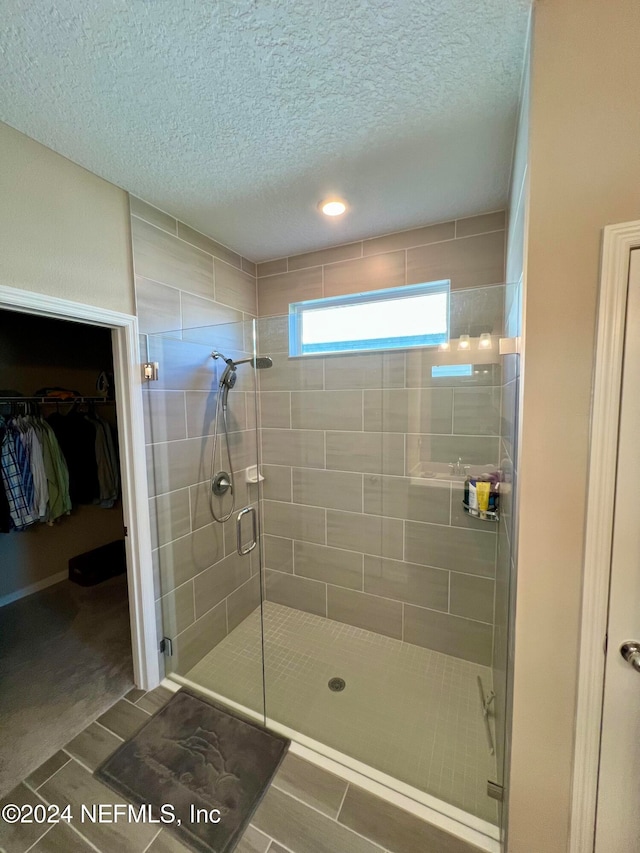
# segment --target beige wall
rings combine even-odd
[[[128,194],[8,126],[0,123],[0,246],[0,285],[15,287],[132,314],[134,309],[129,240]]]
[[[537,5],[533,33],[530,153],[530,202],[525,291],[525,343],[519,509],[518,581],[509,853],[564,853],[568,848],[585,509],[591,390],[601,234],[604,225],[640,218],[640,112],[638,105],[640,5],[634,0],[542,0]]]

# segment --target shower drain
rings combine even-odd
[[[346,685],[345,680],[339,677],[334,677],[329,680],[328,685],[330,690],[335,692],[339,692],[345,689]]]

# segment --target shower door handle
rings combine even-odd
[[[251,552],[257,546],[257,517],[255,507],[249,506],[241,510],[237,515],[236,523],[237,533],[237,552],[241,557]],[[246,514],[251,514],[252,522],[252,540],[246,545],[242,545],[242,519]]]

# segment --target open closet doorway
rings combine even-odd
[[[96,322],[93,309],[56,299],[56,311],[43,304],[16,310],[0,301],[0,412],[6,425],[14,418],[18,427],[24,414],[38,427],[51,426],[59,447],[65,446],[68,455],[70,515],[60,500],[55,510],[41,506],[38,520],[21,525],[15,512],[5,513],[0,542],[0,794],[8,789],[58,750],[134,686],[155,687],[159,679],[153,607],[150,542],[146,513],[142,420],[135,379],[138,368],[134,318],[113,313],[103,325]],[[107,435],[119,447],[118,484],[109,478],[108,459],[88,456],[91,433],[83,430],[85,424],[108,445]],[[66,402],[47,398],[59,387],[73,392],[76,399]],[[86,324],[61,318],[88,315]],[[20,291],[13,291],[20,306]]]

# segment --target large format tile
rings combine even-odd
[[[174,235],[177,233],[177,222],[173,217],[134,196],[129,195],[130,209],[131,215],[141,218],[150,224],[163,229]]]
[[[181,489],[150,499],[149,503],[152,543],[152,547],[156,548],[189,533],[191,529],[189,493],[189,489]]]
[[[262,447],[262,459],[264,463],[277,465],[318,468],[325,468],[324,434],[322,431],[306,430],[263,429],[261,433]]]
[[[320,616],[326,616],[326,585],[313,580],[285,573],[267,570],[265,574],[266,596],[267,600],[273,602]]]
[[[242,312],[213,300],[182,292],[181,297],[183,339],[206,344],[213,350],[219,350],[226,354],[231,350],[244,350],[243,319]]]
[[[265,532],[277,536],[325,544],[325,509],[319,508],[266,500],[263,507]]]
[[[308,429],[343,430],[356,430],[361,431],[363,427],[362,393],[355,390],[344,390],[340,391],[300,391],[291,393],[291,424],[293,428]]]
[[[321,298],[323,294],[322,289],[322,266],[316,266],[293,271],[271,275],[267,278],[258,278],[258,302],[260,317],[287,314],[291,303]]]
[[[235,848],[235,853],[265,853],[269,848],[273,851],[273,847],[270,847],[270,839],[262,833],[257,830],[251,825],[249,825]]]
[[[216,365],[211,355],[212,344],[193,341],[188,338],[179,338],[173,335],[149,335],[148,340],[148,359],[159,363],[159,376],[154,388],[161,390],[188,390],[209,391],[216,386]],[[179,332],[181,335],[190,333]]]
[[[368,473],[378,473],[404,475],[404,435],[397,433],[326,432],[326,465],[327,469]]]
[[[10,853],[25,853],[49,828],[47,824],[31,823],[24,822],[10,823],[0,820],[0,850]],[[12,804],[19,807],[28,806],[34,807],[43,803],[42,799],[23,784],[16,787],[0,800],[0,808],[7,804]]]
[[[260,582],[260,578],[259,574],[255,574],[245,583],[228,596],[227,605],[228,631],[232,631],[236,627],[251,613],[259,606],[261,599]]]
[[[165,594],[179,586],[223,558],[224,554],[224,546],[222,529],[220,524],[213,522],[180,539],[158,549],[157,556],[157,561],[161,584],[161,592]]]
[[[364,430],[375,431],[414,433],[452,433],[452,412],[453,388],[429,388],[427,389],[404,389],[370,390],[364,391]]]
[[[332,264],[324,269],[324,296],[328,297],[383,289],[401,286],[405,284],[405,251],[395,251],[352,260],[348,260]]]
[[[36,789],[46,782],[50,777],[69,761],[69,756],[64,751],[60,750],[46,761],[32,773],[27,777],[26,782],[31,788]]]
[[[144,334],[151,334],[169,331],[181,328],[181,316],[180,291],[175,288],[163,285],[136,275],[135,284],[136,307],[140,332]]]
[[[456,463],[459,458],[465,464],[486,466],[487,471],[495,470],[498,466],[499,456],[499,440],[497,436],[455,435],[421,435],[409,434],[407,438],[407,473],[410,473],[418,462]]]
[[[487,624],[410,605],[404,605],[404,641],[487,666],[491,666],[493,627]]]
[[[259,379],[261,392],[270,391],[319,390],[323,389],[323,363],[324,359],[316,357],[298,358],[289,358],[285,353],[273,353],[272,357],[273,365],[270,369],[260,371]]]
[[[293,499],[296,503],[357,512],[362,511],[362,475],[355,473],[309,468],[293,468],[292,474],[293,490]]]
[[[495,572],[496,539],[494,535],[480,531],[409,521],[405,522],[405,546],[404,557],[408,562],[493,578]]]
[[[346,781],[326,771],[315,765],[301,759],[289,752],[280,767],[273,783],[278,788],[331,817],[337,817],[339,809],[345,794],[347,786]]]
[[[364,474],[364,512],[372,514],[448,525],[450,516],[450,484],[444,481],[404,477],[394,477]]]
[[[254,277],[216,258],[214,262],[215,276],[215,297],[216,301],[252,315],[257,315],[256,282]]]
[[[277,315],[269,317],[264,317],[260,316],[257,321],[258,345],[260,353],[264,355],[273,355],[274,353],[289,354],[289,318],[288,313],[284,315]]]
[[[222,602],[195,622],[173,640],[173,656],[170,660],[171,668],[183,676],[226,636],[227,632],[226,605]]]
[[[143,407],[145,423],[145,432],[146,442],[150,444],[186,438],[186,417],[184,393],[180,391],[160,391],[153,389],[143,389]]]
[[[362,853],[380,853],[380,849],[340,824],[272,786],[255,814],[253,822],[256,827],[292,851],[298,851],[306,853]]]
[[[195,621],[194,598],[194,590],[193,581],[189,581],[162,596],[158,603],[160,607],[164,634],[172,637],[183,631]]]
[[[262,464],[261,473],[264,477],[263,488],[262,494],[265,499],[272,500],[290,502],[292,499],[292,486],[291,477],[292,469],[288,466]],[[297,501],[300,503],[309,503],[306,501]]]
[[[327,612],[328,618],[402,640],[402,606],[400,602],[391,600],[357,591],[337,587],[329,585],[327,589]]]
[[[349,355],[332,355],[324,358],[325,366],[325,386],[327,390],[352,389],[366,389],[403,388],[405,384],[404,372],[405,362],[404,352],[375,352]]]
[[[238,268],[241,266],[241,259],[239,255],[225,247],[203,234],[193,229],[181,222],[178,222],[178,236],[185,241],[218,258]]]
[[[167,704],[174,694],[171,690],[160,685],[147,693],[135,704],[139,707],[151,714],[154,714]]]
[[[361,590],[363,581],[363,555],[360,553],[342,550],[307,542],[294,542],[294,569],[296,575],[310,578],[338,586]]]
[[[502,210],[456,220],[456,238],[460,238],[493,231],[504,230],[506,222],[506,211]]]
[[[85,729],[65,746],[65,751],[78,760],[92,772],[115,751],[121,743],[121,739],[109,730],[94,722]]]
[[[149,491],[152,496],[174,491],[205,481],[210,477],[211,456],[213,441],[212,437],[206,436],[151,445],[147,447]],[[232,439],[238,434],[231,434]]]
[[[260,277],[269,276],[281,273],[286,272],[288,268],[288,260],[286,256],[257,264],[257,276]]]
[[[136,274],[145,278],[204,296],[213,297],[213,260],[211,256],[178,238],[135,217],[131,219],[134,262]]]
[[[456,615],[492,624],[494,613],[494,580],[486,578],[451,572],[451,593],[450,612]]]
[[[457,388],[454,392],[453,419],[453,433],[458,434],[481,435],[500,435],[500,419],[501,389],[497,387],[477,387],[475,388]]]
[[[364,256],[368,255],[408,248],[453,239],[455,235],[455,221],[449,221],[428,226],[393,233],[363,241],[363,248]]]
[[[452,853],[479,853],[478,849],[384,800],[378,798],[362,789],[350,784],[339,817],[339,821],[359,833],[366,836],[392,853]]]
[[[504,247],[505,237],[504,230],[490,233],[408,249],[407,254],[407,284],[444,280],[450,279],[452,289],[472,288],[480,286],[500,284],[504,282]]]
[[[448,611],[449,591],[449,575],[447,571],[409,563],[399,560],[392,560],[365,554],[364,561],[364,591],[376,595],[442,611]]]
[[[215,434],[216,424],[217,393],[212,390],[207,391],[188,391],[185,396],[187,415],[187,430],[189,438]],[[246,419],[246,396],[243,392],[234,390],[228,397],[227,416],[227,424],[230,433],[245,430],[247,426]],[[220,422],[218,426],[218,432],[219,440],[224,442],[224,429],[222,413],[220,411]]]
[[[288,538],[283,538],[264,533],[263,535],[265,567],[282,572],[293,573],[293,540]]]
[[[233,553],[194,578],[196,618],[200,618],[205,613],[245,583],[251,576],[250,560],[241,556],[237,553]]]
[[[287,429],[291,427],[291,417],[290,392],[261,392],[259,398],[261,426],[264,428],[283,428]]]
[[[403,557],[403,524],[402,520],[370,515],[364,515],[332,510],[327,510],[327,544],[334,547],[398,559]]]
[[[288,269],[290,272],[300,269],[333,263],[354,258],[358,258],[362,256],[362,242],[356,242],[354,243],[342,244],[338,246],[288,257]]]
[[[61,822],[50,829],[37,843],[34,847],[30,848],[30,853],[95,853],[95,848],[90,845],[86,840],[73,829],[71,825]]]

